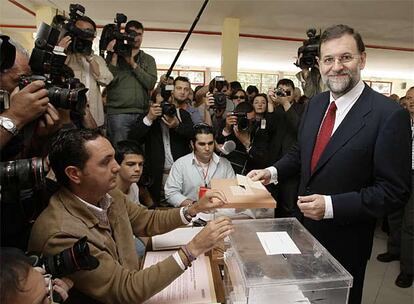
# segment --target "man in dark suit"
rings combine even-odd
[[[344,25],[336,25],[327,29],[321,36],[319,62],[322,79],[330,91],[317,95],[311,99],[303,115],[298,136],[298,143],[280,160],[271,167],[250,172],[248,177],[267,183],[285,179],[293,174],[302,173],[299,189],[298,205],[305,218],[304,225],[353,276],[354,280],[350,295],[349,303],[360,303],[367,260],[371,253],[375,219],[400,208],[409,197],[410,189],[411,138],[409,114],[395,103],[375,92],[362,82],[360,72],[364,67],[366,60],[365,48],[360,35],[351,28]]]
[[[145,155],[146,163],[144,169],[144,174],[151,177],[153,183],[149,186],[149,190],[155,202],[158,203],[163,197],[161,191],[163,188],[173,162],[179,158],[191,152],[190,145],[190,141],[193,135],[193,124],[190,114],[185,110],[181,109],[177,109],[176,114],[172,114],[164,113],[160,104],[156,102],[151,105],[147,114],[142,116],[138,117],[136,124],[129,132],[129,138],[137,141],[145,145]],[[187,77],[177,77],[174,81],[174,91],[171,93],[175,100],[187,100],[190,90],[190,83]],[[179,89],[179,87],[187,89]]]

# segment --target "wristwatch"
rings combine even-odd
[[[5,129],[5,130],[9,132],[14,136],[15,136],[18,134],[18,130],[15,123],[9,118],[4,116],[0,116],[0,126]]]

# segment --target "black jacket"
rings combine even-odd
[[[149,190],[156,203],[158,203],[160,199],[160,195],[165,158],[164,146],[162,136],[161,123],[163,122],[159,119],[153,122],[151,126],[144,125],[143,119],[145,115],[142,116],[138,117],[136,125],[132,127],[129,133],[129,139],[137,141],[145,145],[145,160],[144,173],[151,177],[152,181],[152,185],[150,185]],[[170,137],[170,144],[172,156],[174,161],[183,156],[191,152],[190,141],[193,135],[193,125],[190,114],[187,111],[180,109],[181,123],[174,129],[169,129]]]

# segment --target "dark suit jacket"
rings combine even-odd
[[[304,195],[317,194],[330,195],[332,199],[334,218],[320,221],[305,219],[305,225],[316,238],[342,263],[360,263],[370,257],[375,218],[380,217],[402,206],[408,199],[410,191],[411,153],[411,135],[409,113],[397,104],[367,86],[331,138],[316,167],[315,171],[311,173],[310,166],[312,154],[318,131],[329,103],[329,92],[325,92],[312,98],[304,112],[299,131],[298,142],[283,158],[274,165],[278,171],[278,177],[281,181],[288,176],[300,171],[301,175],[299,194]]]
[[[152,184],[149,188],[151,194],[155,202],[159,202],[165,158],[164,146],[162,138],[161,122],[158,118],[150,127],[143,123],[144,114],[143,116],[138,117],[136,126],[132,127],[129,133],[129,139],[135,140],[144,144],[145,146],[145,163],[144,172],[150,176],[152,180]],[[193,135],[193,125],[190,114],[184,110],[180,110],[181,123],[174,129],[169,129],[170,137],[170,144],[172,156],[174,161],[183,156],[191,152],[190,141]]]

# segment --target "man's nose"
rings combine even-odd
[[[332,70],[337,71],[339,71],[343,69],[344,65],[340,60],[339,58],[335,58],[334,62],[332,66]]]
[[[115,160],[114,165],[112,169],[112,172],[117,173],[118,172],[120,168],[119,164],[118,164]]]

